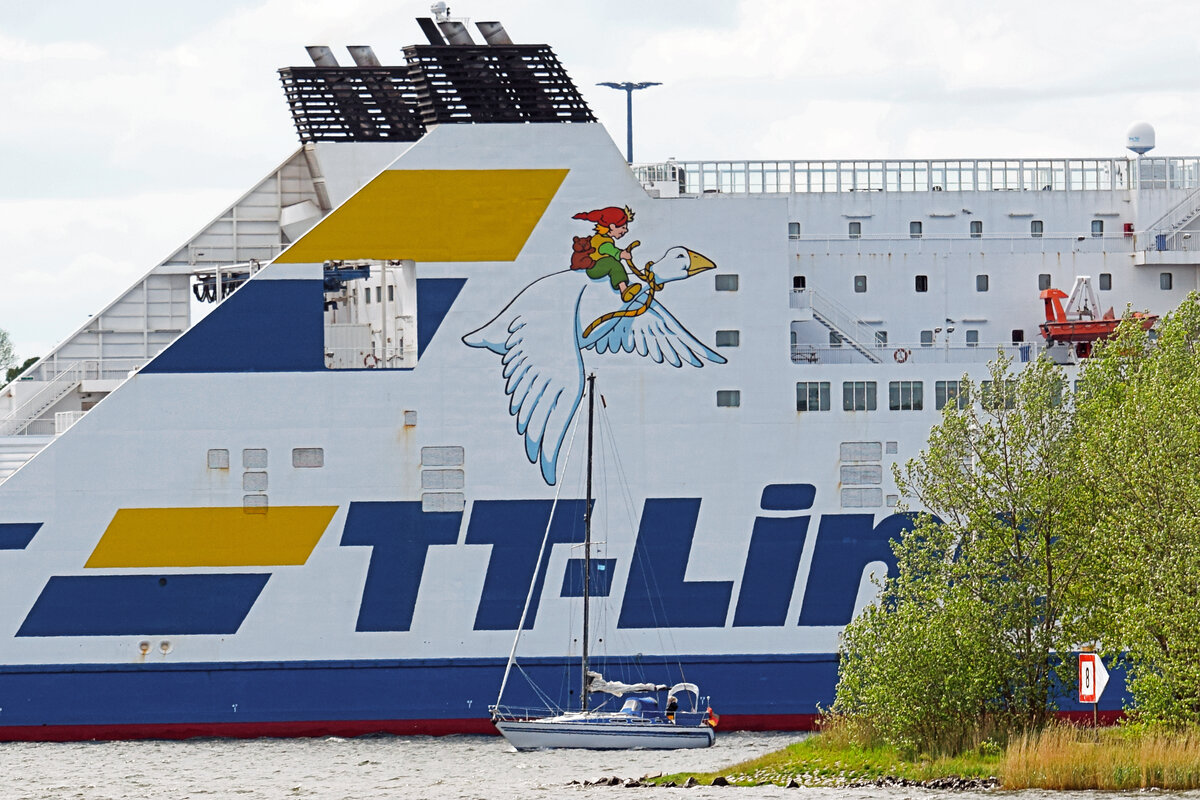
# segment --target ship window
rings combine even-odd
[[[465,508],[465,495],[461,492],[423,492],[422,497],[422,512],[462,512]]]
[[[843,462],[860,462],[865,461],[869,462],[881,460],[883,449],[880,442],[841,442],[839,449],[839,460]]]
[[[888,342],[888,332],[885,330],[879,330],[875,332],[875,341],[877,346],[886,346]]]
[[[847,411],[873,411],[877,409],[876,392],[876,381],[848,381],[843,383],[843,409]]]
[[[1040,292],[1051,288],[1051,275],[1043,273],[1038,275],[1038,288]]]
[[[848,223],[848,230],[849,238],[854,239],[860,238],[862,234],[862,227],[860,221],[852,221]]]
[[[734,292],[738,291],[739,277],[737,274],[719,274],[715,276],[715,291],[727,291]]]
[[[877,485],[882,483],[882,465],[842,465],[839,471],[840,483],[854,485]]]
[[[382,287],[377,286],[375,289],[375,298],[377,302],[382,302]]]
[[[987,292],[989,289],[989,276],[985,274],[976,275],[976,292]]]
[[[371,304],[372,300],[372,292],[370,287],[366,287],[364,292],[365,296],[365,304]]]
[[[920,238],[922,235],[922,222],[918,220],[919,221],[911,221],[909,226],[910,238]]]
[[[917,275],[915,278],[915,291],[919,293],[928,292],[928,276],[924,275]]]
[[[966,343],[968,347],[977,347],[979,343],[979,329],[968,329],[966,332]]]
[[[790,344],[794,347],[798,341],[797,332],[793,329],[790,333]]]
[[[1169,272],[1160,273],[1160,289],[1164,290],[1168,290],[1172,289],[1173,281],[1173,275]]]
[[[388,301],[393,303],[395,298],[394,295],[394,289],[395,289],[394,285],[388,284]]]
[[[922,347],[931,347],[933,344],[934,334],[932,330],[922,330],[920,333],[920,343]]]
[[[788,229],[789,239],[801,239],[801,222],[788,222]]]
[[[950,381],[935,381],[935,408],[940,411],[949,403],[956,404],[959,409],[966,408],[969,401],[963,383],[957,380]]]
[[[266,469],[268,465],[268,451],[265,449],[243,449],[243,468],[248,469],[254,468],[259,469]]]
[[[885,444],[885,452],[888,454],[898,454],[898,442],[894,441],[887,441]]]
[[[268,487],[268,473],[265,471],[246,471],[243,475],[243,491],[252,492],[265,492]]]
[[[243,500],[244,513],[257,514],[267,513],[268,505],[268,497],[264,494],[257,494],[253,495],[244,495]]]
[[[793,276],[793,289],[806,289],[806,277],[802,275]]]
[[[1011,334],[1011,341],[1015,344],[1024,342],[1024,333],[1023,329],[1012,329]]]
[[[894,494],[887,494],[886,497],[886,507],[893,507],[897,506],[898,502],[898,495]]]
[[[841,347],[844,340],[840,335],[835,332],[830,331],[829,336],[829,343],[830,347]]]
[[[970,222],[970,236],[973,238],[981,238],[983,230],[983,223],[979,220],[974,220]]]
[[[740,390],[717,390],[717,407],[740,407]]]
[[[465,461],[465,452],[462,446],[431,446],[421,448],[421,467],[446,467],[463,466]]]
[[[1103,291],[1111,290],[1112,286],[1112,277],[1110,273],[1100,273],[1099,278],[1099,289]]]
[[[715,343],[717,347],[738,347],[740,344],[740,331],[736,330],[717,330],[715,338]]]
[[[230,465],[229,451],[226,449],[210,449],[207,453],[207,465],[209,469],[229,469]]]
[[[867,290],[867,276],[863,275],[854,275],[854,291],[857,293],[865,293]]]
[[[919,381],[891,381],[889,385],[889,410],[923,410],[923,383]]]
[[[841,492],[841,507],[846,508],[874,508],[882,505],[882,490],[877,488],[844,488]]]
[[[1042,220],[1032,220],[1030,224],[1030,229],[1031,237],[1036,238],[1041,238],[1043,235],[1043,230],[1044,226]]]
[[[982,381],[981,386],[981,402],[984,408],[998,409],[1003,401],[1003,407],[1007,409],[1015,408],[1017,393],[1017,380],[1006,380],[999,392],[992,381]]]
[[[423,469],[421,473],[421,489],[426,490],[459,490],[464,488],[465,482],[465,474],[463,469]]]
[[[830,382],[826,381],[820,382],[797,382],[796,387],[796,405],[797,411],[830,411]]]
[[[1091,235],[1094,237],[1102,237],[1104,233],[1104,220],[1092,220],[1091,225]]]
[[[292,451],[292,464],[294,468],[320,468],[324,466],[324,455],[323,448],[294,448]]]

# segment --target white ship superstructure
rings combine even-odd
[[[671,658],[716,699],[724,727],[806,727],[833,696],[838,632],[873,595],[872,577],[893,564],[888,543],[906,524],[889,466],[916,455],[965,372],[979,377],[1000,350],[1022,362],[1044,353],[1042,292],[1088,276],[1102,307],[1168,312],[1200,284],[1193,234],[1200,230],[1200,158],[681,162],[628,167],[546,45],[512,45],[497,24],[480,24],[489,44],[472,44],[459,23],[422,21],[431,43],[405,48],[406,66],[383,67],[366,48],[352,49],[355,66],[339,66],[328,48],[310,48],[315,66],[280,70],[302,146],[231,207],[0,393],[0,739],[483,731],[530,582],[537,587],[523,642],[529,675],[571,697],[563,641],[578,603],[583,496],[569,452],[585,370],[600,374],[634,507],[631,531],[612,530],[592,558],[600,591],[616,611],[597,625],[615,679]],[[1077,350],[1060,345],[1051,355],[1072,364]],[[193,299],[213,307],[192,325]],[[547,528],[553,545],[543,560],[536,553]],[[595,265],[571,269],[579,251]]]

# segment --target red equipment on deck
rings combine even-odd
[[[1070,296],[1058,289],[1052,288],[1041,291],[1039,297],[1044,300],[1046,319],[1039,327],[1046,341],[1052,344],[1057,342],[1074,344],[1077,357],[1090,357],[1092,343],[1097,340],[1110,338],[1122,320],[1116,317],[1111,307],[1096,319],[1097,300],[1087,276],[1076,277],[1076,283]],[[1149,329],[1159,318],[1155,315],[1133,312],[1131,318],[1141,320],[1143,329]],[[1064,308],[1062,302],[1063,298],[1069,300]]]

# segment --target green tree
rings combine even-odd
[[[1195,294],[1161,321],[1152,335],[1136,324],[1123,325],[1116,338],[1099,348],[1082,373],[1078,407],[1081,447],[1078,474],[1093,501],[1100,541],[1089,569],[1093,583],[1088,631],[1110,654],[1123,654],[1130,670],[1128,686],[1133,699],[1132,714],[1149,723],[1200,724],[1200,298]]]
[[[14,360],[14,353],[10,338],[8,334],[4,329],[0,328],[0,369],[6,369],[12,365]]]
[[[38,361],[38,357],[34,356],[27,359],[22,363],[16,366],[10,367],[7,371],[5,381],[7,383],[14,380],[28,368]]]
[[[1076,589],[1095,534],[1073,470],[1075,444],[1073,411],[1061,368],[1041,358],[1017,372],[1003,356],[990,366],[990,380],[977,387],[963,377],[964,402],[948,402],[922,453],[894,474],[904,496],[926,511],[894,547],[899,572],[884,583],[880,603],[846,628],[834,712],[866,716],[886,740],[906,748],[927,751],[960,751],[994,735],[1042,726],[1057,696],[1073,686],[1056,674],[1055,653],[1069,650],[1079,636]]]

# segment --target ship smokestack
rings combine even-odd
[[[453,20],[445,20],[443,21],[438,21],[437,26],[446,38],[449,44],[454,45],[473,45],[475,44],[464,24],[461,22]]]
[[[315,66],[320,67],[338,67],[339,65],[331,49],[327,46],[318,46],[312,45],[305,47],[308,53]]]
[[[381,67],[382,65],[371,46],[360,45],[358,46],[347,46],[347,49],[357,66],[362,67]]]
[[[512,45],[513,43],[501,23],[497,21],[481,21],[475,23],[488,45],[494,46]]]

